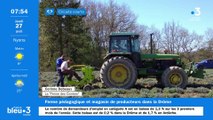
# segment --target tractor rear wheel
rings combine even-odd
[[[101,68],[100,75],[100,77],[102,81],[107,87],[116,88],[120,88],[127,89],[132,87],[135,83],[137,79],[137,71],[134,63],[129,59],[128,58],[119,56],[120,57],[113,57],[106,61],[104,63]]]
[[[172,66],[168,68],[167,68],[163,73],[161,78],[163,86],[166,87],[176,87],[185,88],[188,82],[188,78],[187,75],[183,69],[177,66]]]

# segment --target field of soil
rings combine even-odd
[[[107,88],[100,82],[95,83],[94,86],[96,86],[94,90],[88,91],[84,91],[81,89],[77,89],[77,91],[82,91],[83,93],[83,97],[92,98],[207,98],[212,98],[213,96],[213,70],[206,70],[205,79],[191,78],[189,78],[188,84],[186,88],[185,89],[177,88],[161,88],[161,87],[157,85],[157,81],[156,80],[151,78],[143,79],[138,79],[134,87],[130,89],[124,90],[126,89],[117,89]],[[55,87],[58,79],[58,76],[56,72],[40,72],[39,83],[39,96],[42,97],[41,94],[41,88],[44,87]],[[98,71],[94,72],[94,73],[97,79],[99,77],[99,73]]]

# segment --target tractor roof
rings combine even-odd
[[[138,36],[140,35],[132,32],[113,32],[109,35],[112,36],[123,36],[121,35],[126,36]]]

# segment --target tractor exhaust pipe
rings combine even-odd
[[[154,33],[151,33],[150,36],[150,54],[153,54],[153,40],[152,35],[153,37]]]

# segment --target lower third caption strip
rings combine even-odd
[[[203,107],[184,106],[166,107],[159,107],[161,106],[153,107],[129,107],[117,107],[119,106],[113,107],[69,107],[66,106],[62,107],[63,106],[57,107],[49,107],[41,106],[43,107],[39,107],[39,116],[203,116],[204,110],[203,112]]]

